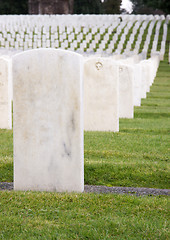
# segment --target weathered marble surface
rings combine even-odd
[[[143,93],[142,97],[144,98],[146,97],[146,93],[150,91],[150,87],[152,84],[156,75],[157,68],[156,64],[154,67],[154,59],[153,61],[151,57],[150,59],[144,60],[140,62],[142,67],[142,93]]]
[[[39,49],[28,51],[17,55],[13,57],[14,103],[14,190],[21,190],[52,191],[62,192],[66,191],[71,192],[71,191],[82,192],[84,189],[84,171],[83,128],[83,96],[82,92],[83,82],[83,58],[79,55],[68,51],[49,49]]]
[[[90,131],[111,131],[115,132],[119,131],[119,70],[117,65],[112,62],[114,61],[109,58],[101,58],[92,58],[86,59],[84,67],[84,129]]]
[[[157,71],[159,64],[159,60],[158,56],[152,56],[151,58],[147,59],[148,64],[149,68],[149,74],[150,78],[148,83],[150,88],[151,85],[152,86],[153,83],[156,76]]]
[[[131,65],[123,64],[120,61],[119,66],[119,117],[122,118],[133,118],[134,116],[134,103],[133,99],[134,93],[133,94],[134,88],[133,86],[134,82],[134,72],[133,67],[129,66]]]
[[[140,63],[142,70],[141,86],[141,98],[146,98],[147,88],[148,71],[148,67],[146,61],[148,60],[142,60]]]
[[[141,92],[142,80],[142,67],[140,63],[140,62],[131,66],[134,68],[134,82],[133,86],[134,86],[133,96],[134,102],[134,106],[140,106],[141,104],[142,90]]]
[[[146,92],[150,92],[150,86],[152,85],[151,81],[152,83],[152,71],[153,65],[151,60],[150,59],[146,59],[148,60],[145,60],[146,68]]]
[[[152,56],[151,59],[153,63],[154,69],[153,67],[153,72],[151,73],[153,73],[152,77],[153,75],[152,83],[153,83],[157,73],[160,62],[160,59],[158,54],[156,54]]]
[[[142,71],[142,67],[140,63],[138,55],[134,55],[134,56],[120,60],[120,62],[127,65],[131,68],[131,72],[134,74],[131,73],[131,75],[133,79],[133,106],[140,106],[141,104],[141,87]]]
[[[10,59],[4,57],[0,57],[0,128],[5,129],[11,129],[12,127],[12,114],[11,101],[12,85],[10,75],[10,68],[11,64]]]

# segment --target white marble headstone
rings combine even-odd
[[[134,86],[133,88],[134,80],[134,72],[133,67],[129,66],[130,65],[122,64],[120,62],[119,67],[119,117],[122,118],[133,118],[134,116],[134,107],[133,94]]]
[[[11,129],[12,127],[12,109],[11,105],[12,97],[12,86],[10,69],[11,65],[11,60],[8,58],[4,57],[0,57],[0,128],[5,129]]]
[[[84,165],[83,134],[83,111],[82,90],[83,84],[82,80],[83,76],[83,58],[79,55],[68,51],[49,49],[32,50],[16,55],[13,59],[14,98],[14,190],[54,191],[60,192],[69,191],[82,192],[84,188]]]
[[[141,104],[141,100],[142,96],[141,91],[142,93],[141,89],[142,83],[141,84],[142,78],[142,67],[140,63],[140,62],[136,64],[133,64],[132,66],[134,69],[134,83],[133,85],[134,89],[133,93],[134,99],[134,106],[140,106]]]
[[[108,58],[103,58],[97,57],[93,58],[86,59],[84,69],[84,129],[88,131],[111,131],[115,132],[119,131],[119,103],[118,105],[119,97],[119,85],[118,87],[119,80],[118,74],[119,74],[117,65],[112,63],[114,62]]]
[[[142,60],[140,63],[142,67],[142,75],[141,88],[142,98],[146,98],[146,93],[149,92],[150,88],[150,65],[147,63],[149,63],[148,60]]]

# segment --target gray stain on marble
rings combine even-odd
[[[75,130],[75,122],[74,113],[73,112],[71,118],[71,122],[73,133]]]
[[[68,148],[65,143],[63,143],[64,149],[65,154],[69,157],[71,158],[71,152]]]
[[[17,64],[13,65],[14,87],[15,112],[14,116],[15,130],[19,132],[15,137],[15,152],[18,154],[14,156],[15,166],[15,190],[20,189],[29,189],[40,191],[75,191],[82,192],[84,188],[83,153],[83,140],[82,116],[81,109],[82,105],[83,67],[83,58],[76,54],[70,53],[66,51],[59,51],[52,49],[39,49],[23,53],[13,58]],[[28,144],[23,140],[22,132],[28,129],[32,129],[28,133]],[[30,163],[24,176],[22,169],[26,170],[24,162]],[[31,120],[24,124],[22,119],[28,118],[29,114]],[[23,183],[22,178],[27,177],[28,181]],[[22,155],[20,148],[28,154]],[[62,57],[62,62],[60,56]]]

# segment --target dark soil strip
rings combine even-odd
[[[170,189],[162,189],[146,188],[142,188],[124,187],[113,187],[101,186],[89,185],[85,185],[85,187],[84,192],[89,193],[104,193],[121,194],[127,194],[139,196],[146,195],[150,196],[159,195],[165,195],[169,196],[170,194]],[[0,190],[7,190],[9,191],[13,190],[13,183],[5,182],[0,182]]]

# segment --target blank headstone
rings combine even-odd
[[[139,63],[132,65],[134,69],[134,89],[133,93],[134,97],[134,106],[139,106],[141,105],[141,101],[142,95],[141,90],[142,82],[141,84],[142,78],[142,67],[140,63],[139,61]]]
[[[80,55],[68,51],[49,49],[38,49],[29,51],[16,55],[13,60],[14,96],[14,190],[54,191],[61,192],[65,191],[72,192],[70,191],[82,192],[84,188],[84,173],[83,150],[83,141],[82,88],[82,77],[83,73],[82,58]]]
[[[119,98],[118,75],[118,66],[114,65],[112,61],[108,58],[90,58],[85,61],[84,72],[84,129],[88,131],[111,131],[115,132],[119,131],[119,103],[118,105]]]
[[[149,74],[150,76],[149,72],[151,71],[149,71],[148,60],[142,60],[140,63],[142,68],[142,72],[141,87],[141,96],[142,98],[146,98],[146,94],[149,90],[149,84],[150,78]]]
[[[120,64],[119,67],[119,117],[122,118],[133,118],[134,116],[134,106],[133,93],[134,87],[133,89],[134,79],[134,71],[132,67],[128,65],[124,64]]]
[[[12,96],[12,85],[10,71],[10,67],[11,65],[10,60],[4,57],[0,57],[0,128],[5,129],[11,129],[12,127],[12,114],[11,110],[12,110],[11,106]]]

